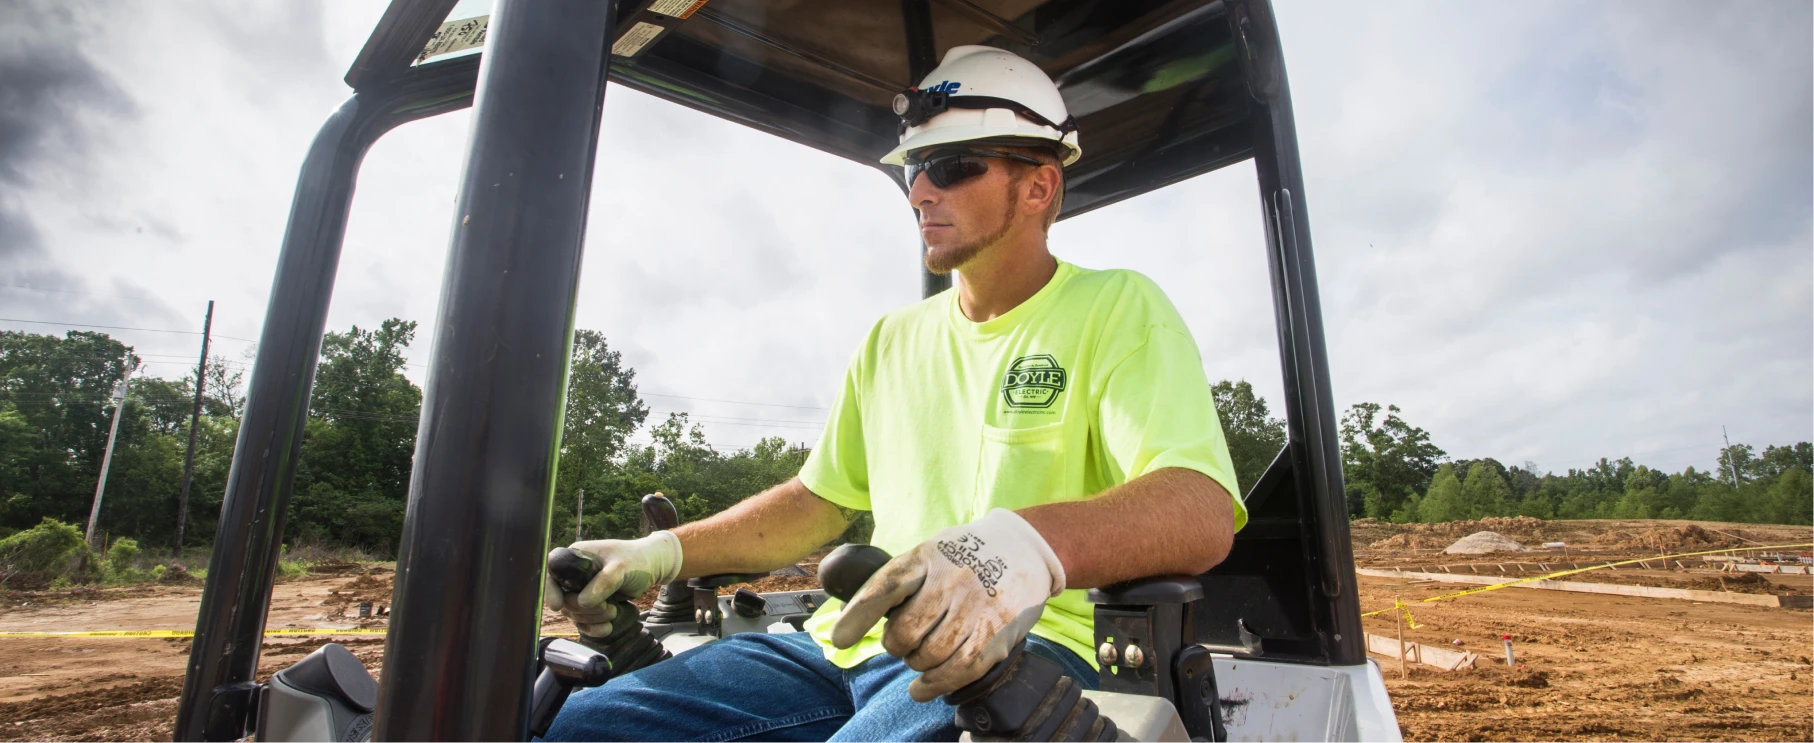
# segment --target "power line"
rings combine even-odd
[[[48,292],[129,299],[162,302],[166,300],[154,297],[145,297],[87,292],[73,290],[53,289],[15,285],[0,285],[0,288],[22,289],[31,291]]]
[[[782,420],[772,419],[765,419],[725,416],[687,411],[676,411],[651,409],[649,413],[667,415],[684,415],[693,420],[713,420],[794,425],[801,425],[820,428],[824,421],[815,421],[786,419]]]
[[[11,322],[100,329],[140,331],[196,335],[202,335],[202,331],[145,328],[121,326],[100,325],[57,321],[43,321],[7,318],[0,318],[0,322]],[[257,343],[252,340],[216,334],[214,337],[227,338],[244,342]]]
[[[700,401],[772,407],[790,408],[812,410],[828,411],[831,409],[823,407],[765,403],[694,397],[652,392],[638,392],[645,396],[662,397]]]

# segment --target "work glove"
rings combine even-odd
[[[911,698],[924,703],[979,679],[1025,637],[1042,614],[1046,601],[1065,589],[1063,566],[1042,536],[1018,514],[1000,508],[971,523],[942,530],[907,553],[895,557],[872,576],[844,608],[833,628],[832,641],[837,648],[854,647],[885,614],[884,649],[922,674],[908,685]]]
[[[547,608],[560,612],[574,623],[582,635],[596,637],[609,636],[616,609],[607,601],[615,594],[630,599],[639,597],[652,586],[667,584],[678,577],[682,562],[681,543],[671,531],[657,531],[645,537],[633,540],[599,540],[575,542],[568,548],[596,555],[604,565],[582,591],[576,594],[564,593],[550,575],[545,574],[544,603]]]

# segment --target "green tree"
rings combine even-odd
[[[1762,506],[1756,520],[1769,523],[1804,524],[1814,523],[1814,476],[1807,467],[1797,466],[1782,470],[1764,489]]]
[[[634,495],[635,504],[629,504],[629,491],[616,490],[607,485],[624,456],[627,439],[645,422],[649,412],[637,389],[634,370],[623,364],[620,352],[611,350],[604,336],[595,330],[576,330],[571,354],[559,469],[551,525],[553,539],[560,544],[572,539],[579,489],[587,490],[587,511],[609,515],[621,502],[640,508],[640,494]]]
[[[1432,443],[1427,432],[1404,421],[1397,406],[1387,406],[1381,418],[1382,407],[1375,403],[1357,403],[1342,417],[1341,432],[1345,476],[1347,484],[1350,515],[1364,515],[1375,518],[1384,518],[1400,509],[1407,498],[1431,486],[1431,479],[1447,453]]]
[[[1234,467],[1239,487],[1250,493],[1266,469],[1284,446],[1287,436],[1284,421],[1270,416],[1266,400],[1255,394],[1251,384],[1244,380],[1237,382],[1223,380],[1212,386],[1212,394]]]
[[[1802,442],[1791,446],[1767,446],[1758,461],[1755,470],[1757,477],[1776,477],[1790,471],[1814,471],[1814,445],[1809,442]]]
[[[1462,500],[1466,518],[1479,518],[1504,514],[1512,491],[1502,474],[1493,466],[1497,464],[1489,459],[1473,462],[1467,469],[1467,476],[1462,488]]]
[[[1742,443],[1721,448],[1719,463],[1722,475],[1740,484],[1758,475],[1761,462],[1755,457],[1755,449],[1751,445]]]
[[[71,331],[62,337],[0,331],[0,397],[22,416],[35,437],[28,450],[15,452],[15,465],[21,472],[17,495],[24,495],[7,512],[7,526],[18,529],[32,526],[46,517],[69,523],[86,524],[89,504],[111,421],[113,387],[129,368],[137,368],[139,360],[128,347],[100,332]],[[131,428],[122,429],[129,439]]]
[[[1463,485],[1457,476],[1453,465],[1445,463],[1439,466],[1428,490],[1417,504],[1416,518],[1400,518],[1395,520],[1435,523],[1468,519],[1470,513]]]
[[[287,537],[328,541],[388,553],[393,551],[400,534],[422,397],[421,391],[403,375],[404,354],[414,337],[416,323],[393,318],[371,331],[355,326],[345,333],[328,332],[324,337],[305,433]]]

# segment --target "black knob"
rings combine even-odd
[[[746,588],[739,588],[733,595],[731,603],[734,611],[740,616],[747,618],[754,618],[762,616],[766,610],[767,600],[757,593]]]
[[[603,567],[601,559],[589,553],[563,547],[552,550],[549,555],[548,572],[555,582],[565,593],[579,593]]]
[[[642,518],[640,526],[642,533],[647,534],[657,530],[671,530],[680,524],[677,510],[670,500],[659,494],[644,495],[641,501]]]
[[[835,549],[820,562],[818,573],[819,581],[828,594],[848,603],[869,578],[892,558],[882,549],[867,544],[846,544]]]

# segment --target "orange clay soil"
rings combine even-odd
[[[1810,740],[1814,733],[1810,611],[1521,589],[1505,589],[1412,608],[1420,628],[1408,630],[1406,639],[1481,652],[1478,669],[1448,672],[1413,666],[1409,680],[1400,680],[1396,662],[1379,656],[1404,736],[1409,740]],[[0,740],[169,740],[189,647],[188,639],[0,639]],[[190,630],[199,604],[200,586],[194,584],[0,593],[0,631]],[[356,619],[358,602],[387,603],[393,574],[388,564],[337,564],[275,587],[269,628],[383,628],[388,618]],[[1641,554],[1658,540],[1696,547],[1707,543],[1701,530],[1684,529],[1690,522],[1524,522],[1483,526],[1523,541],[1559,536],[1572,544]],[[1447,542],[1483,528],[1477,523],[1417,527],[1357,523],[1354,543],[1364,565],[1407,567],[1536,559],[1531,554],[1433,557],[1424,542]],[[1360,580],[1363,612],[1469,587],[1364,576]],[[1595,571],[1569,580],[1703,587],[1715,572]],[[272,637],[263,644],[260,680],[325,643],[326,638]],[[1742,538],[1808,541],[1808,528],[1701,524]],[[384,646],[381,636],[339,638],[377,674]],[[752,586],[760,592],[814,587],[814,577],[765,578]],[[1766,576],[1785,593],[1808,593],[1808,576]],[[1501,634],[1512,634],[1521,668],[1503,668]],[[1389,615],[1365,619],[1366,631],[1391,637],[1396,629]],[[1767,591],[1742,577],[1735,590]],[[548,613],[544,626],[562,627],[559,616]],[[1402,535],[1397,544],[1369,547]],[[1706,530],[1717,541],[1734,539]]]

